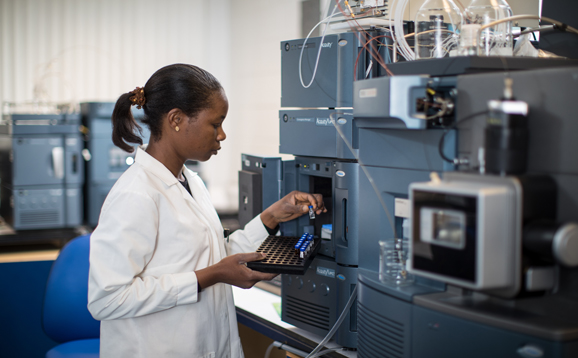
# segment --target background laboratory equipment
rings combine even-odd
[[[112,140],[112,130],[111,119],[115,103],[111,102],[87,102],[81,104],[82,122],[86,129],[85,142],[88,158],[86,165],[86,184],[84,190],[86,223],[92,227],[96,227],[101,208],[108,193],[116,181],[134,161],[135,152],[129,153],[115,146]],[[138,110],[133,107],[132,112],[142,129],[142,135],[143,143],[147,143],[150,136],[148,129],[140,120],[144,114],[144,110]]]
[[[280,199],[282,190],[281,186],[282,180],[282,162],[280,157],[267,157],[242,154],[241,163],[241,169],[238,174],[239,180],[239,208],[238,214],[239,226],[244,227],[251,220],[265,209]]]
[[[459,36],[463,19],[461,11],[455,3],[451,0],[426,0],[417,12],[415,19],[415,49],[416,59],[435,58],[440,58],[457,55],[457,49],[459,42]]]
[[[478,55],[483,56],[512,56],[513,50],[512,22],[504,22],[484,29],[478,35],[480,39]],[[473,0],[466,9],[464,15],[464,23],[473,24],[477,24],[481,26],[486,25],[494,21],[511,17],[513,13],[508,3],[504,0]]]
[[[9,113],[4,115],[0,128],[0,175],[2,183],[0,196],[2,201],[0,208],[2,217],[16,230],[66,228],[72,228],[83,223],[83,201],[82,188],[84,181],[84,162],[81,152],[83,148],[82,134],[79,130],[81,115],[77,112],[70,112],[57,110],[49,114],[31,113]]]

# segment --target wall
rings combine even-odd
[[[115,100],[121,93],[143,85],[153,71],[168,63],[181,62],[197,63],[213,70],[220,68],[223,62],[212,62],[219,57],[204,49],[213,47],[209,28],[212,13],[226,12],[228,1],[173,0],[164,2],[130,0],[121,2],[106,0],[77,1],[73,0],[1,0],[0,9],[2,28],[1,42],[2,78],[0,97],[1,101],[56,101]],[[215,30],[226,33],[226,29],[215,26]]]
[[[212,192],[213,202],[217,205],[228,203],[221,206],[221,212],[226,207],[233,210],[237,210],[238,200],[238,172],[241,168],[241,153],[264,155],[279,156],[279,132],[278,113],[280,106],[280,43],[283,39],[300,38],[300,1],[275,1],[265,0],[231,1],[230,23],[231,31],[230,43],[231,47],[230,69],[231,87],[227,90],[230,103],[229,114],[224,124],[224,128],[228,136],[219,154],[206,163],[207,172],[219,172],[221,176],[213,179],[213,183],[219,183],[218,187],[227,189]]]
[[[0,102],[29,102],[33,101],[54,102],[115,101],[119,95],[144,84],[153,72],[164,65],[179,62],[195,64],[208,70],[220,80],[229,96],[230,112],[224,127],[228,136],[219,155],[202,166],[203,175],[212,194],[217,208],[222,211],[235,211],[237,206],[237,171],[240,167],[240,153],[244,151],[269,154],[278,153],[278,134],[277,113],[280,95],[279,43],[282,39],[300,37],[300,0],[280,1],[250,0],[244,1],[222,0],[169,0],[161,2],[153,0],[0,0]]]

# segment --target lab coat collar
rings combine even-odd
[[[146,145],[142,145],[137,148],[137,152],[135,158],[135,162],[142,166],[156,176],[168,186],[174,185],[178,183],[177,179],[167,167],[156,159],[146,152]],[[187,181],[198,174],[194,172],[190,172],[193,176],[187,176]],[[183,173],[187,173],[186,168],[183,164]]]

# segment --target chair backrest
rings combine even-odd
[[[61,343],[73,340],[95,338],[100,338],[100,322],[94,319],[87,309],[89,261],[90,233],[76,238],[67,243],[52,266],[48,279],[44,301],[43,318],[43,327],[46,334],[53,340]]]

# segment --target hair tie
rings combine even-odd
[[[141,109],[144,104],[146,103],[146,99],[144,93],[144,89],[141,87],[136,87],[134,91],[128,92],[134,95],[128,98],[131,101],[132,105],[137,105],[137,109]]]

